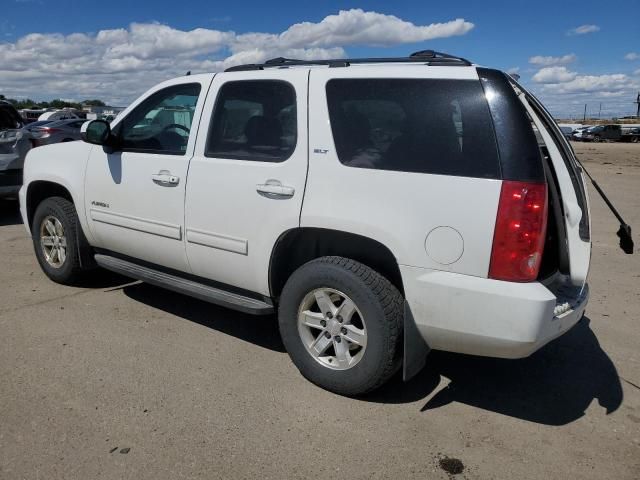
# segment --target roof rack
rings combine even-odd
[[[302,60],[280,57],[268,60],[261,64],[247,64],[230,67],[225,70],[227,72],[239,71],[262,70],[266,68],[286,68],[292,66],[309,66],[318,65],[327,66],[331,68],[340,67],[347,67],[353,64],[380,63],[421,63],[432,66],[444,65],[455,66],[472,66],[471,62],[464,58],[431,50],[425,50],[412,53],[409,57],[373,58],[338,59],[318,60]]]

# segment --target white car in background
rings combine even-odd
[[[58,110],[56,111],[49,111],[42,114],[38,117],[38,121],[53,121],[75,119],[80,119],[80,117],[71,111],[63,110]]]
[[[584,135],[594,126],[585,126],[577,128],[573,131],[572,135],[572,139],[578,141],[582,141]]]

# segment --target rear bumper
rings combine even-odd
[[[529,355],[567,331],[582,318],[588,299],[588,287],[573,290],[573,298],[557,296],[541,283],[513,283],[446,272],[403,266],[401,269],[406,297],[417,327],[430,348],[474,355],[505,358],[521,358]]]

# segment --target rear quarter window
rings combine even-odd
[[[500,178],[500,166],[491,117],[482,87],[478,81],[433,79],[335,79],[328,82],[326,88],[331,126],[339,161],[349,167],[487,178]]]

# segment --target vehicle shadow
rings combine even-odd
[[[379,390],[360,398],[360,401],[395,404],[419,402],[435,393],[421,408],[421,412],[428,412],[456,401],[485,410],[542,424],[560,426],[579,419],[595,398],[608,414],[616,411],[622,403],[623,393],[617,370],[608,356],[601,348],[595,335],[589,326],[590,320],[585,316],[575,327],[528,358],[517,360],[495,359],[434,351],[429,355],[425,369],[408,383],[403,383],[400,373]],[[146,284],[140,283],[122,287],[124,294],[137,301],[207,327],[274,351],[284,352],[275,316],[254,316],[233,311]],[[450,383],[443,389],[436,391],[443,377]]]
[[[258,316],[241,313],[193,298],[144,283],[138,283],[126,286],[122,290],[128,297],[150,306],[237,338],[276,352],[285,352],[279,333],[276,315]]]
[[[0,199],[0,226],[5,226],[22,224],[22,221],[19,210],[19,205],[18,201],[14,200]]]
[[[423,371],[408,383],[403,385],[400,378],[395,378],[380,390],[369,396],[364,400],[387,403],[401,403],[421,400],[434,392],[443,376],[450,381],[446,387],[440,390],[423,405],[421,412],[437,409],[455,401],[486,410],[537,423],[557,426],[569,423],[582,417],[594,398],[609,413],[616,411],[622,403],[623,392],[616,368],[609,357],[601,348],[595,335],[589,326],[590,320],[585,316],[575,327],[528,358],[517,360],[497,359],[439,352],[432,352]]]

